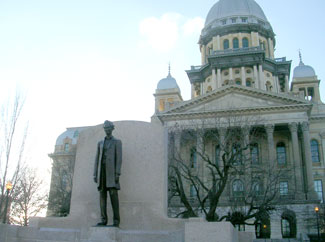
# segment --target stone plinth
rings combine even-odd
[[[119,230],[118,228],[110,227],[93,227],[89,229],[89,230],[87,238],[84,242],[117,242],[117,237]],[[81,242],[83,242],[84,241],[82,239]]]
[[[233,226],[230,222],[209,222],[191,220],[185,224],[185,242],[249,242],[253,240],[253,234],[248,232],[238,232]]]

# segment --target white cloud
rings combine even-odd
[[[204,26],[204,19],[200,17],[195,17],[195,18],[187,20],[183,26],[183,30],[185,36],[186,35],[200,34],[201,31]]]
[[[179,28],[181,19],[182,19],[182,15],[175,13],[166,13],[159,18],[153,17],[147,18],[141,21],[139,27],[140,34],[145,38],[145,42],[151,46],[154,49],[161,52],[165,52],[173,48],[176,44],[180,34]]]

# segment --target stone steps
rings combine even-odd
[[[114,228],[104,228],[92,227],[87,230],[48,228],[42,228],[24,227],[9,225],[0,225],[0,242],[184,242],[184,230],[174,231],[152,231],[130,230],[125,230]]]

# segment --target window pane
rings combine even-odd
[[[323,191],[322,184],[322,180],[314,180],[315,193],[316,192],[318,196],[318,198],[321,202],[322,204],[323,202]]]
[[[287,219],[283,219],[281,220],[282,234],[283,238],[287,238],[290,237],[290,224],[288,220]]]
[[[239,42],[237,38],[233,39],[233,48],[236,49],[234,48],[239,48]]]
[[[245,48],[249,47],[248,39],[247,38],[243,38],[242,42],[243,48]]]
[[[221,147],[217,146],[215,148],[215,163],[218,167],[219,166],[220,152],[220,148]]]
[[[253,164],[257,164],[259,161],[259,153],[258,146],[257,144],[253,144],[251,147],[251,159]]]
[[[190,188],[190,196],[193,197],[197,195],[196,189],[195,189],[194,185],[191,185]]]
[[[229,40],[224,40],[223,44],[224,48],[225,49],[229,49]]]
[[[192,148],[191,151],[191,155],[190,160],[191,168],[196,168],[197,166],[197,154],[195,148]]]
[[[286,164],[286,152],[285,145],[283,143],[279,143],[277,146],[276,150],[277,154],[277,160],[278,164],[282,165]]]
[[[280,195],[288,195],[288,182],[286,181],[282,182],[280,182]]]
[[[318,142],[316,140],[312,140],[311,143],[311,150],[312,160],[313,162],[317,162],[321,161],[319,159],[319,153]]]

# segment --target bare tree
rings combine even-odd
[[[251,218],[261,216],[265,213],[273,209],[272,203],[277,198],[279,175],[274,176],[270,167],[259,164],[254,150],[258,140],[265,139],[265,133],[260,120],[256,117],[252,118],[248,118],[236,116],[228,117],[224,118],[216,118],[213,122],[201,120],[199,122],[187,125],[186,127],[177,125],[171,129],[171,147],[169,147],[169,201],[171,202],[175,196],[179,197],[181,202],[184,206],[186,210],[176,216],[190,217],[197,216],[202,212],[208,221],[219,221],[225,219],[231,220],[234,214],[240,209],[246,208],[242,219],[244,223]],[[218,206],[220,202],[227,202],[233,210],[230,214],[220,217],[216,212]],[[233,194],[226,194],[230,197],[235,198],[231,201],[226,201],[222,196],[225,191],[229,192],[231,190]],[[231,181],[234,189],[229,189]],[[182,146],[178,145],[177,142],[181,142]],[[269,177],[264,175],[269,173]],[[244,187],[248,188],[245,192]]]
[[[22,110],[24,105],[24,99],[21,95],[17,93],[13,101],[14,102],[8,102],[8,104],[2,106],[1,114],[0,127],[0,196],[0,217],[7,216],[4,213],[4,206],[6,197],[5,195],[6,191],[5,187],[7,182],[11,181],[13,188],[8,196],[13,197],[13,192],[20,177],[20,173],[23,161],[23,158],[28,128],[28,123],[24,123],[20,122]]]
[[[36,216],[42,212],[47,206],[48,195],[46,190],[44,190],[44,184],[37,174],[36,169],[26,168],[21,172],[21,175],[16,184],[15,189],[13,190],[11,206],[10,213],[10,223],[17,224],[23,226],[27,226],[29,223],[29,218]]]
[[[72,189],[74,162],[71,162],[71,160],[62,160],[58,159],[52,162],[52,170],[51,187],[49,197],[48,216],[58,216],[60,217],[68,215],[70,210],[70,204]]]

